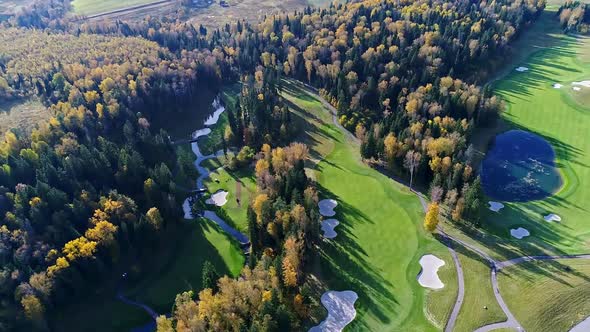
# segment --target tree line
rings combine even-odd
[[[248,207],[248,233],[252,244],[248,263],[237,279],[223,277],[197,294],[191,291],[179,294],[176,298],[172,317],[160,316],[157,321],[157,330],[161,332],[180,331],[287,331],[302,330],[310,312],[316,308],[312,305],[310,286],[306,282],[306,264],[319,240],[319,226],[318,195],[316,187],[305,175],[304,162],[309,153],[305,144],[293,143],[288,146],[271,149],[270,145],[264,143],[258,155],[255,168],[257,189],[256,195]]]
[[[590,33],[590,5],[579,1],[568,0],[560,7],[557,14],[561,25],[565,32],[569,33],[569,32],[585,34]]]

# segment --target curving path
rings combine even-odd
[[[504,268],[530,261],[537,260],[580,259],[590,259],[590,254],[551,256],[552,255],[525,256],[499,262],[495,260],[488,254],[478,247],[459,239],[445,233],[442,227],[438,226],[437,230],[444,240],[455,264],[458,282],[458,294],[453,309],[445,327],[445,332],[452,332],[454,327],[464,299],[465,290],[464,287],[464,274],[457,254],[452,247],[452,242],[455,242],[475,253],[489,263],[491,267],[491,274],[490,276],[494,293],[496,300],[506,316],[507,320],[503,322],[495,323],[478,328],[475,332],[485,332],[503,328],[509,328],[518,331],[525,331],[521,325],[511,312],[508,306],[502,297],[499,288],[497,277],[497,272]],[[329,103],[319,96],[318,98],[331,113],[334,124],[341,130],[354,142],[358,142],[358,139],[338,122],[337,115],[337,110]],[[422,194],[411,189],[409,190],[416,194],[420,201],[424,211],[426,212],[428,204]],[[303,85],[317,95],[317,90],[309,85],[305,84]]]
[[[143,303],[131,300],[123,295],[122,291],[119,290],[116,297],[117,299],[126,304],[138,307],[142,309],[149,314],[151,318],[152,318],[155,322],[158,316],[159,316],[157,312],[147,305]]]

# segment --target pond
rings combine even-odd
[[[522,202],[541,199],[550,196],[558,190],[562,183],[560,175],[556,168],[555,161],[555,153],[551,145],[541,136],[522,130],[511,130],[496,136],[493,146],[482,163],[481,174],[483,188],[486,194],[495,200],[513,202]]]

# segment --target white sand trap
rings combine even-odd
[[[562,88],[563,86],[563,85],[559,83],[555,83],[554,85],[553,83],[553,88],[558,89]]]
[[[544,216],[544,220],[548,222],[557,222],[561,221],[561,217],[558,215],[551,213],[551,214]]]
[[[192,210],[191,212],[191,207],[189,199],[190,198],[186,198],[182,206],[184,214],[184,219],[193,219]]]
[[[338,204],[336,200],[330,199],[323,199],[325,200],[321,200],[318,204],[320,210],[320,214],[323,216],[327,217],[331,217],[335,215],[336,214],[334,210],[334,209]]]
[[[334,228],[339,225],[339,221],[335,219],[325,219],[327,220],[323,220],[321,224],[321,228],[324,233],[324,235],[323,233],[324,238],[331,239],[335,238],[337,235],[336,230],[335,232]]]
[[[356,317],[356,310],[354,305],[359,296],[353,291],[347,290],[349,291],[329,291],[324,293],[321,297],[321,302],[328,312],[327,318],[318,325],[311,328],[308,332],[340,332]]]
[[[530,235],[530,233],[527,229],[520,227],[516,229],[511,229],[510,232],[511,236],[515,237],[513,238],[521,239]]]
[[[529,70],[529,68],[521,66],[519,68],[518,66],[515,70],[519,72],[524,72]]]
[[[439,268],[446,264],[445,262],[439,258],[430,254],[422,256],[419,262],[422,267],[422,269],[418,275],[417,280],[420,285],[426,288],[436,289],[440,289],[444,287],[444,283],[439,279],[438,272]]]
[[[576,82],[572,82],[573,87],[574,86],[578,86],[581,87],[590,88],[590,80],[586,80],[584,81]]]
[[[571,332],[585,332],[590,331],[590,316],[583,321],[578,324],[568,331]]]
[[[227,197],[229,193],[228,192],[223,190],[220,190],[215,193],[211,195],[211,197],[206,200],[206,204],[221,206],[225,205],[227,202]]]
[[[504,206],[503,204],[499,202],[490,201],[488,202],[489,206],[489,209],[494,212],[499,212]]]
[[[573,89],[575,91],[581,91],[581,88],[576,86],[574,86]]]

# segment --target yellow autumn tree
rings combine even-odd
[[[30,320],[34,322],[39,323],[43,322],[44,318],[43,319],[45,310],[43,305],[39,299],[34,295],[26,295],[21,300],[21,304],[24,310],[26,317]]]
[[[427,231],[432,232],[435,230],[439,222],[439,207],[438,203],[433,203],[429,205],[425,218],[424,222],[424,226]]]
[[[253,209],[255,212],[257,217],[257,221],[258,223],[262,223],[262,212],[264,205],[268,200],[268,195],[264,194],[261,194],[257,195],[252,204]]]

